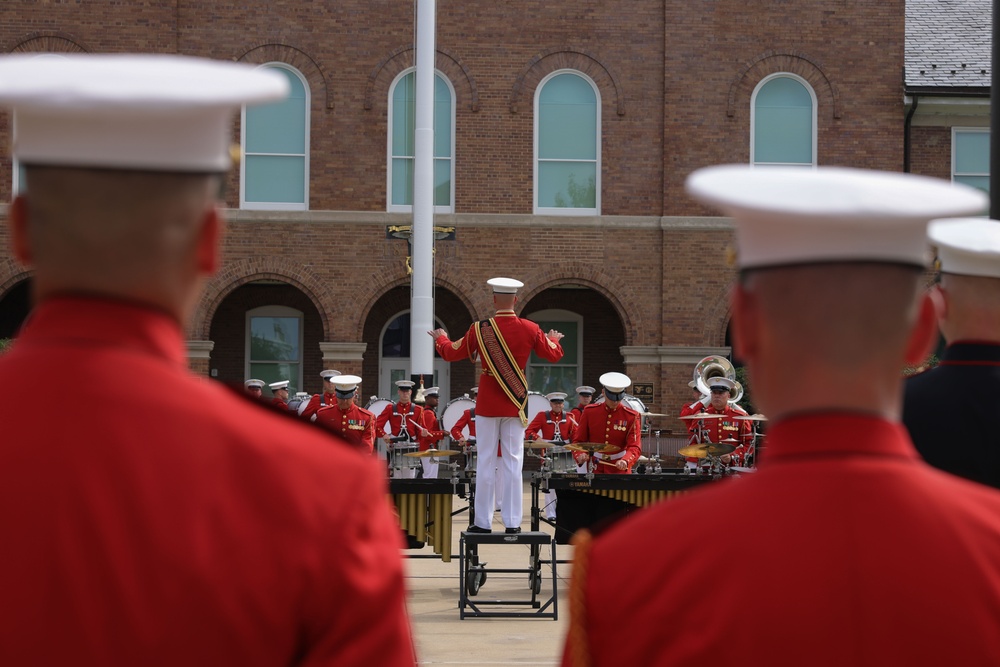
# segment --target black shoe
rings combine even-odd
[[[466,530],[466,532],[487,534],[492,532],[491,529],[482,528],[476,525],[470,525]]]
[[[518,534],[522,532],[522,529],[519,527],[508,527],[504,530],[506,534]]]

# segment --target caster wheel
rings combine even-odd
[[[471,568],[468,573],[467,578],[467,591],[469,596],[476,596],[487,578],[486,571],[478,568]]]
[[[542,582],[540,573],[532,572],[529,575],[529,587],[534,593],[536,595],[540,594],[541,590],[541,584]]]

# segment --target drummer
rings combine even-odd
[[[578,397],[578,403],[570,412],[575,421],[579,422],[585,407],[591,403],[593,395],[596,391],[594,387],[584,385],[576,388],[576,392]]]
[[[750,444],[753,436],[751,420],[739,418],[748,416],[747,412],[735,403],[730,403],[731,393],[736,383],[725,377],[708,378],[707,383],[711,393],[705,397],[710,402],[698,414],[723,416],[688,421],[688,429],[692,436],[692,442],[732,444],[735,448],[734,452],[721,456],[722,463],[740,465],[743,461],[743,456]],[[697,463],[698,459],[689,459],[688,463]]]
[[[320,376],[322,380],[322,392],[311,397],[309,401],[299,405],[299,415],[306,419],[310,419],[322,407],[334,406],[337,402],[337,398],[334,385],[332,379],[341,375],[340,371],[332,369],[321,370]]]
[[[605,399],[603,403],[587,405],[572,439],[573,444],[584,443],[604,444],[618,450],[614,452],[596,453],[592,457],[586,452],[575,452],[574,458],[578,466],[594,460],[594,472],[602,474],[625,474],[631,472],[632,467],[641,455],[641,414],[622,402],[632,381],[629,377],[621,373],[612,372],[603,374],[599,380],[602,386]]]
[[[417,422],[419,451],[426,451],[433,448],[447,435],[448,431],[440,430],[436,412],[439,401],[439,387],[431,387],[425,390],[425,402]],[[439,461],[434,457],[420,457],[424,479],[437,479]]]
[[[538,412],[527,427],[525,435],[526,440],[533,440],[540,439],[558,444],[571,441],[577,426],[576,421],[570,413],[564,412],[564,404],[567,394],[562,392],[555,392],[545,395],[550,403],[550,410]],[[544,499],[545,505],[545,518],[555,520],[556,498],[555,490],[550,490],[545,493]]]
[[[311,419],[335,432],[349,442],[358,446],[369,453],[373,453],[375,441],[375,414],[355,404],[355,396],[362,378],[352,375],[339,375],[331,377],[336,399],[334,404],[321,407]]]

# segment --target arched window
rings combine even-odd
[[[816,150],[816,96],[809,84],[799,77],[788,73],[778,73],[765,78],[755,89],[751,98],[751,131],[750,146],[751,164],[755,166],[802,166],[811,167],[817,165]]]
[[[241,172],[241,208],[265,210],[308,210],[309,162],[310,92],[304,77],[295,69],[280,63],[270,63],[263,66],[278,71],[288,79],[291,89],[289,97],[281,101],[243,109],[241,142],[243,154],[243,166]]]
[[[579,72],[563,70],[548,75],[538,86],[535,101],[535,139],[534,208],[536,214],[597,215],[600,211],[600,128],[601,124],[599,91],[592,80]]]
[[[294,395],[302,386],[303,312],[284,306],[264,306],[247,311],[246,320],[246,377],[260,379],[268,383],[289,380],[289,394]]]
[[[391,212],[407,212],[412,211],[415,144],[414,139],[415,131],[416,73],[414,68],[401,73],[390,86],[389,99],[387,210]],[[433,160],[434,166],[434,211],[440,213],[454,212],[454,159],[455,94],[451,83],[440,73],[436,73],[434,91],[434,118],[433,122],[434,140]]]
[[[399,380],[410,379],[411,366],[410,349],[410,331],[411,321],[410,310],[399,313],[388,321],[380,335],[380,352],[379,395],[395,401],[395,382]],[[445,405],[450,398],[450,366],[435,351],[433,362],[434,369],[432,386],[439,387],[441,404]],[[435,326],[443,327],[441,320],[435,317]]]
[[[972,128],[952,127],[952,180],[978,188],[989,194],[990,164],[990,128]]]

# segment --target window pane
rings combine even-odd
[[[394,158],[392,161],[392,192],[391,203],[394,205],[412,205],[413,199],[413,168],[414,160],[411,158]]]
[[[760,89],[755,99],[755,133],[754,162],[812,164],[812,99],[805,87],[795,79],[780,77],[769,82]]]
[[[392,156],[414,156],[415,100],[415,74],[411,72],[398,81],[393,91],[392,134]]]
[[[299,331],[300,319],[295,317],[251,317],[251,333],[250,356],[252,362],[265,361],[298,361],[300,356],[299,347]]]
[[[955,173],[989,174],[989,132],[955,132]]]
[[[596,162],[538,162],[538,207],[573,208],[596,208]]]
[[[578,357],[578,323],[569,321],[537,321],[537,323],[544,332],[554,329],[564,334],[563,338],[560,342],[564,352],[564,357],[556,364],[561,365],[576,365]],[[532,351],[530,358],[530,363],[538,365],[549,364],[550,362],[543,360]]]
[[[963,183],[980,189],[989,195],[989,176],[960,176],[956,175],[953,180],[959,183]],[[985,209],[979,213],[981,214],[988,214],[988,208],[984,208]]]
[[[538,143],[538,154],[541,159],[597,159],[597,114],[596,95],[588,82],[576,75],[563,74],[552,78],[545,85],[539,96]]]
[[[283,74],[288,80],[291,86],[291,96],[282,101],[258,106],[248,107],[246,111],[246,145],[245,150],[249,153],[280,153],[305,154],[305,138],[306,98],[305,89],[299,77],[284,68],[268,68]]]
[[[544,394],[557,391],[564,392],[570,397],[575,396],[575,388],[578,384],[578,370],[575,365],[569,366],[545,365],[543,366],[530,366],[529,387],[532,391],[537,391]],[[568,405],[567,409],[573,406]]]
[[[258,156],[248,155],[244,159],[245,179],[245,202],[304,203],[305,195],[305,157]]]
[[[391,322],[383,334],[382,347],[382,356],[386,358],[410,357],[410,313],[404,313]],[[407,376],[394,379],[409,379]]]
[[[451,164],[450,159],[434,159],[434,206],[451,206]]]
[[[440,76],[436,76],[435,81],[434,130],[434,157],[451,157],[452,143],[452,101],[451,92],[446,82]]]

